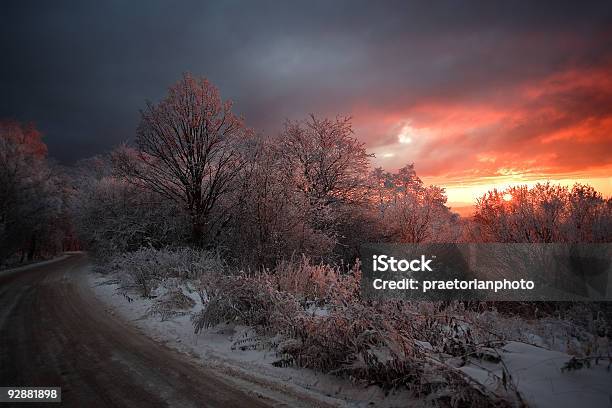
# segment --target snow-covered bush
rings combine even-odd
[[[502,361],[494,347],[500,343],[487,329],[472,324],[469,315],[462,315],[463,310],[457,305],[443,308],[441,303],[410,303],[398,301],[380,302],[354,302],[329,305],[326,314],[312,315],[303,310],[298,313],[288,314],[284,320],[276,322],[278,333],[285,335],[285,341],[279,342],[277,349],[280,358],[275,364],[279,366],[291,365],[309,368],[349,378],[362,383],[378,385],[384,389],[405,388],[439,406],[509,406],[521,400],[504,368],[500,368],[504,375],[498,378],[499,386],[495,392],[475,381],[459,369],[470,360],[484,360],[494,363]]]
[[[204,275],[222,274],[225,266],[217,253],[196,250],[189,248],[167,249],[157,250],[153,248],[142,248],[136,251],[125,253],[112,257],[107,264],[112,270],[116,271],[121,282],[122,290],[127,291],[136,290],[142,297],[151,297],[154,291],[162,281],[171,278],[178,278],[183,280],[200,278]]]
[[[195,306],[196,302],[190,297],[185,294],[179,286],[172,288],[155,300],[149,311],[151,315],[159,316],[163,322],[175,316],[187,314],[186,313]]]
[[[313,264],[308,257],[302,256],[299,262],[283,261],[279,263],[271,277],[275,282],[280,290],[297,295],[308,301],[314,301],[315,303],[334,302],[338,301],[349,302],[356,300],[359,295],[361,273],[359,261],[348,271],[344,271],[341,267],[324,264]]]
[[[543,315],[536,318],[526,318],[522,315],[507,315],[494,309],[472,314],[473,323],[494,330],[499,339],[506,341],[520,341],[548,349],[563,352],[581,358],[602,354],[607,356],[612,350],[612,332],[610,328],[610,313],[612,309],[607,303],[574,303],[558,310],[556,313]]]
[[[135,251],[142,247],[162,248],[170,245],[174,246],[186,242],[188,238],[188,220],[175,203],[166,200],[161,195],[138,186],[133,185],[117,177],[109,156],[103,155],[80,161],[72,171],[72,183],[75,187],[69,198],[70,213],[79,239],[84,247],[98,259],[103,261],[120,253]]]
[[[258,326],[262,328],[269,328],[274,321],[297,312],[299,306],[296,298],[289,293],[279,291],[275,286],[272,279],[266,274],[259,274],[255,276],[249,276],[241,272],[240,274],[214,277],[210,280],[202,282],[202,286],[200,290],[202,301],[205,306],[199,314],[195,315],[193,320],[196,333],[206,327],[210,327],[223,322],[234,322],[247,325]]]
[[[233,321],[243,324],[267,327],[274,321],[277,329],[279,322],[275,318],[285,320],[293,313],[312,305],[323,305],[329,303],[349,303],[356,300],[359,295],[359,282],[361,274],[358,262],[350,271],[343,272],[341,268],[322,264],[315,265],[306,257],[302,257],[300,262],[280,262],[273,272],[265,270],[254,274],[239,273],[222,276],[206,275],[200,282],[200,293],[205,308],[194,319],[196,331],[222,322]],[[279,316],[274,315],[278,312]]]
[[[274,272],[266,271],[251,275],[244,273],[218,276],[202,280],[200,291],[204,308],[192,318],[196,332],[221,323],[232,323],[252,327],[235,341],[235,349],[270,347],[278,352],[277,366],[299,366],[349,378],[354,381],[378,385],[386,389],[407,388],[420,396],[426,396],[439,405],[460,406],[506,406],[515,398],[511,386],[499,385],[503,392],[493,393],[456,368],[471,358],[494,360],[496,356],[491,347],[498,338],[470,324],[460,304],[410,303],[397,301],[377,302],[361,301],[358,290],[359,272],[358,265],[349,273],[342,273],[339,268],[322,265],[313,265],[304,257],[299,263],[281,263]]]
[[[522,399],[502,358],[502,347],[513,341],[551,347],[551,342],[567,341],[552,348],[567,352],[589,363],[596,345],[601,349],[602,338],[608,331],[603,308],[593,316],[592,308],[574,307],[566,310],[563,316],[547,316],[529,320],[524,317],[497,312],[491,304],[469,305],[463,302],[409,302],[396,300],[376,301],[362,299],[359,291],[360,271],[358,263],[351,268],[316,264],[306,257],[280,263],[272,270],[264,269],[257,272],[231,271],[216,253],[183,248],[159,250],[144,248],[115,258],[114,265],[125,290],[138,290],[142,296],[155,297],[149,312],[164,319],[191,312],[197,303],[193,296],[198,292],[203,307],[191,316],[196,333],[222,323],[245,326],[234,339],[233,350],[270,349],[277,353],[276,366],[302,367],[344,377],[363,384],[375,384],[384,389],[406,389],[437,406],[499,406],[522,405]],[[487,385],[475,379],[469,373],[475,371],[487,377]]]

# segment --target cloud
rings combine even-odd
[[[393,124],[410,121],[413,143],[394,156],[394,160],[380,160],[385,166],[400,167],[406,162],[416,162],[420,174],[451,180],[514,175],[520,175],[527,179],[535,177],[546,178],[611,168],[612,163],[609,153],[612,149],[612,80],[610,76],[612,64],[599,67],[572,69],[552,74],[545,78],[507,85],[504,90],[505,98],[486,98],[466,101],[461,98],[440,98],[421,105],[417,104],[395,111],[364,111],[357,124],[372,122],[383,124],[381,128],[375,130],[364,125],[363,135],[372,132],[368,143],[376,150],[384,151],[393,148],[403,135]],[[381,138],[376,132],[388,135]]]
[[[51,155],[67,162],[102,152],[133,136],[145,100],[158,101],[185,70],[208,77],[221,89],[222,96],[232,98],[250,125],[261,131],[278,132],[286,118],[299,119],[312,112],[321,115],[352,114],[356,133],[378,157],[378,163],[392,169],[414,161],[420,175],[447,183],[485,180],[498,177],[543,177],[601,174],[610,167],[612,87],[610,78],[612,47],[612,7],[609,2],[522,2],[492,3],[487,1],[426,3],[348,1],[295,3],[232,1],[212,3],[151,1],[145,6],[122,2],[6,2],[0,21],[3,62],[0,66],[0,115],[35,121],[45,134]]]

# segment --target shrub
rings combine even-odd
[[[361,274],[359,261],[350,269],[344,273],[340,267],[323,264],[313,265],[308,257],[302,256],[300,262],[282,261],[277,265],[272,276],[276,282],[279,290],[299,296],[305,300],[319,303],[332,302],[351,302],[357,300],[359,296]]]
[[[232,349],[268,348],[277,350],[278,359],[274,365],[304,367],[348,378],[354,381],[377,385],[384,389],[406,388],[439,406],[504,406],[513,400],[511,388],[507,388],[505,383],[495,392],[477,383],[457,368],[466,363],[469,357],[495,359],[490,347],[497,338],[471,320],[474,312],[465,309],[462,303],[413,303],[402,301],[365,301],[359,297],[359,263],[349,270],[324,264],[314,265],[304,256],[299,263],[281,262],[274,271],[229,273],[217,254],[186,249],[158,250],[144,248],[113,259],[125,289],[137,289],[144,296],[158,295],[149,312],[164,319],[187,313],[196,303],[181,290],[195,282],[204,307],[192,319],[196,334],[205,328],[226,322],[248,326],[243,335],[235,340]]]
[[[195,306],[196,302],[191,298],[183,293],[183,292],[180,288],[176,288],[169,291],[156,300],[150,309],[149,313],[153,315],[158,315],[163,321],[178,315],[182,315]]]
[[[196,333],[206,327],[210,327],[223,322],[236,322],[242,324],[264,327],[269,327],[276,316],[279,320],[281,314],[289,314],[298,310],[298,303],[294,296],[277,290],[268,275],[249,276],[243,273],[234,275],[220,276],[201,283],[200,294],[205,308],[193,318]]]
[[[199,251],[189,248],[166,249],[158,250],[151,248],[142,248],[136,251],[122,254],[111,258],[107,264],[111,269],[117,271],[121,282],[121,291],[128,291],[136,290],[142,297],[151,297],[161,282],[169,278],[194,279],[207,275],[221,274],[226,267],[216,252]]]

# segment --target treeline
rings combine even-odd
[[[1,121],[0,126],[0,267],[8,263],[20,263],[53,255],[59,252],[79,248],[76,235],[72,227],[68,201],[71,195],[67,182],[67,175],[58,167],[47,161],[47,149],[41,138],[41,134],[30,124],[25,125],[14,121]]]
[[[468,237],[487,242],[498,242],[521,243],[586,242],[603,243],[612,241],[612,199],[604,197],[590,185],[575,184],[572,188],[546,183],[529,188],[525,186],[512,187],[502,191],[495,190],[487,193],[477,201],[471,233]]]
[[[41,136],[33,127],[7,121],[0,128],[1,187],[0,230],[2,257],[34,258],[35,254],[77,248],[73,227],[77,230],[81,245],[101,256],[147,248],[190,246],[217,250],[239,266],[272,266],[279,260],[302,254],[323,262],[350,262],[357,257],[360,242],[611,242],[612,201],[586,185],[569,188],[547,184],[490,192],[477,201],[473,218],[462,219],[447,206],[444,189],[423,184],[411,163],[392,173],[371,166],[371,156],[353,134],[350,117],[320,118],[312,115],[301,121],[287,121],[278,135],[261,135],[246,126],[244,119],[233,114],[231,102],[222,100],[217,88],[207,80],[185,75],[160,103],[145,106],[133,146],[122,145],[109,154],[84,160],[68,171],[48,163]]]
[[[80,163],[75,218],[85,244],[101,254],[134,250],[141,246],[161,247],[187,245],[217,249],[226,257],[241,266],[272,266],[279,260],[302,254],[324,262],[350,261],[357,257],[359,244],[370,241],[416,242],[431,241],[454,241],[460,238],[459,217],[446,206],[446,198],[443,188],[425,185],[417,176],[413,165],[407,165],[394,174],[371,168],[371,156],[354,135],[349,117],[319,118],[313,115],[301,121],[287,121],[279,135],[259,135],[246,126],[244,120],[233,113],[231,103],[221,99],[218,90],[208,81],[186,75],[171,88],[166,98],[156,105],[150,104],[143,111],[134,146],[121,146],[108,155]]]

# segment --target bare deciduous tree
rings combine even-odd
[[[296,185],[308,198],[312,204],[354,203],[364,200],[367,192],[367,174],[369,166],[369,158],[373,156],[367,153],[363,144],[354,137],[350,118],[319,119],[312,114],[308,120],[301,122],[287,122],[282,137],[284,151],[288,160],[287,164],[295,178]]]
[[[354,137],[350,117],[341,117],[320,119],[312,115],[306,121],[286,122],[284,131],[281,135],[281,145],[285,172],[290,175],[290,184],[297,201],[302,201],[302,211],[307,220],[303,224],[301,250],[309,246],[308,242],[326,242],[332,247],[336,244],[342,244],[343,235],[341,231],[346,220],[345,215],[350,212],[349,207],[358,207],[367,204],[369,160],[372,155],[367,153],[364,145]]]
[[[206,79],[201,79],[185,74],[181,80],[170,88],[167,97],[156,105],[150,104],[141,112],[142,116],[136,139],[137,151],[130,152],[127,148],[113,156],[120,174],[131,180],[183,205],[191,219],[193,243],[201,244],[206,230],[211,227],[210,216],[218,201],[229,189],[242,164],[239,144],[251,133],[245,126],[243,119],[233,114],[231,101],[222,101],[218,89]]]
[[[426,242],[454,242],[457,238],[457,215],[452,213],[446,205],[447,198],[444,189],[437,186],[425,186],[422,181],[416,174],[413,163],[400,168],[396,173],[385,172],[382,168],[375,169],[371,175],[374,189],[371,199],[378,211],[379,221],[382,226],[384,238],[393,242],[417,243]]]

